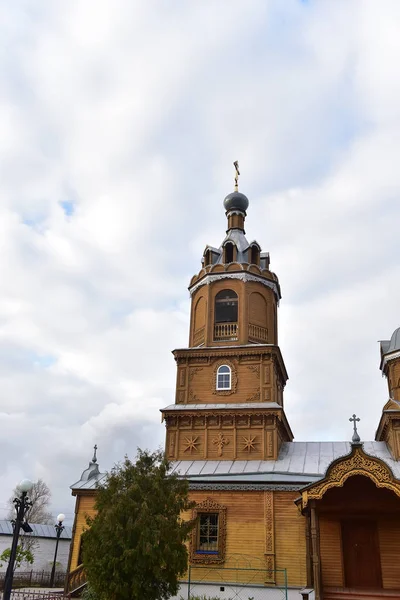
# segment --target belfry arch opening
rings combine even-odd
[[[250,249],[250,260],[251,264],[259,265],[260,263],[260,251],[259,247],[255,244],[253,244]]]
[[[236,293],[230,289],[219,291],[215,297],[214,324],[214,340],[217,341],[237,340],[238,328],[238,297]]]
[[[230,242],[227,242],[224,247],[224,263],[230,263],[234,262],[234,244]]]

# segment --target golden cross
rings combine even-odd
[[[233,162],[236,171],[235,180],[235,191],[238,191],[238,179],[240,174],[239,169],[239,165],[238,161],[234,161],[234,164]]]

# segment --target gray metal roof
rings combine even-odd
[[[381,351],[383,355],[391,353],[400,350],[400,328],[397,328],[393,333],[390,340],[384,340],[380,341]]]
[[[285,484],[289,483],[305,485],[316,482],[323,477],[331,462],[350,453],[351,449],[350,442],[286,442],[282,444],[277,461],[247,460],[226,461],[196,460],[176,461],[172,466],[172,471],[186,477],[192,482],[217,482]],[[368,441],[363,443],[363,448],[366,453],[382,460],[390,467],[395,478],[400,479],[400,463],[394,460],[385,442]],[[106,475],[100,473],[95,477],[89,480],[81,480],[71,486],[71,490],[92,490],[96,488],[96,484],[105,480]]]
[[[35,524],[29,523],[33,530],[33,534],[30,534],[31,537],[50,538],[56,538],[56,531],[54,525],[39,524]],[[12,526],[11,521],[5,520],[0,520],[0,535],[13,535],[13,530]],[[61,534],[60,539],[72,539],[72,527],[68,526],[65,526]]]
[[[161,409],[161,412],[168,411],[187,411],[196,410],[194,411],[203,410],[223,410],[264,409],[282,409],[282,406],[275,402],[254,402],[256,403],[247,402],[245,403],[235,403],[213,404],[209,403],[199,404],[173,404]]]
[[[102,473],[98,473],[89,479],[81,479],[77,482],[70,486],[70,490],[94,490],[96,487],[96,485],[104,480],[107,474]]]
[[[350,453],[351,447],[350,442],[286,442],[282,444],[279,456],[276,461],[245,460],[229,461],[207,461],[203,460],[189,461],[177,461],[173,466],[173,471],[194,481],[274,482],[278,483],[299,482],[304,484],[314,482],[323,477],[330,463],[334,460]],[[385,442],[368,441],[363,444],[364,451],[370,455],[382,459],[391,469],[395,477],[400,479],[400,464],[392,458]]]

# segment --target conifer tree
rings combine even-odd
[[[187,569],[188,555],[185,542],[194,524],[191,520],[182,520],[181,513],[193,506],[188,497],[188,482],[170,473],[170,464],[161,452],[150,453],[139,449],[135,464],[126,457],[123,463],[115,466],[107,476],[106,483],[98,489],[95,507],[98,514],[93,518],[87,518],[88,528],[83,535],[83,562],[91,588],[99,599],[112,600],[165,600],[176,594],[179,586],[178,577],[183,575]]]

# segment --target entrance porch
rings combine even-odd
[[[336,590],[335,600],[339,599],[338,590],[342,589],[351,590],[354,597],[360,597],[360,590],[369,591],[374,595],[377,591],[388,590],[397,591],[400,599],[400,498],[388,489],[379,489],[371,480],[364,476],[358,475],[348,479],[342,488],[331,488],[315,506],[319,525],[319,534],[321,577],[321,585],[324,597],[333,600],[333,590]]]
[[[308,584],[314,588],[316,600],[375,600],[379,598],[400,599],[400,486],[387,464],[379,459],[365,454],[361,444],[353,444],[351,454],[331,463],[324,479],[302,490],[301,509],[308,521]]]

